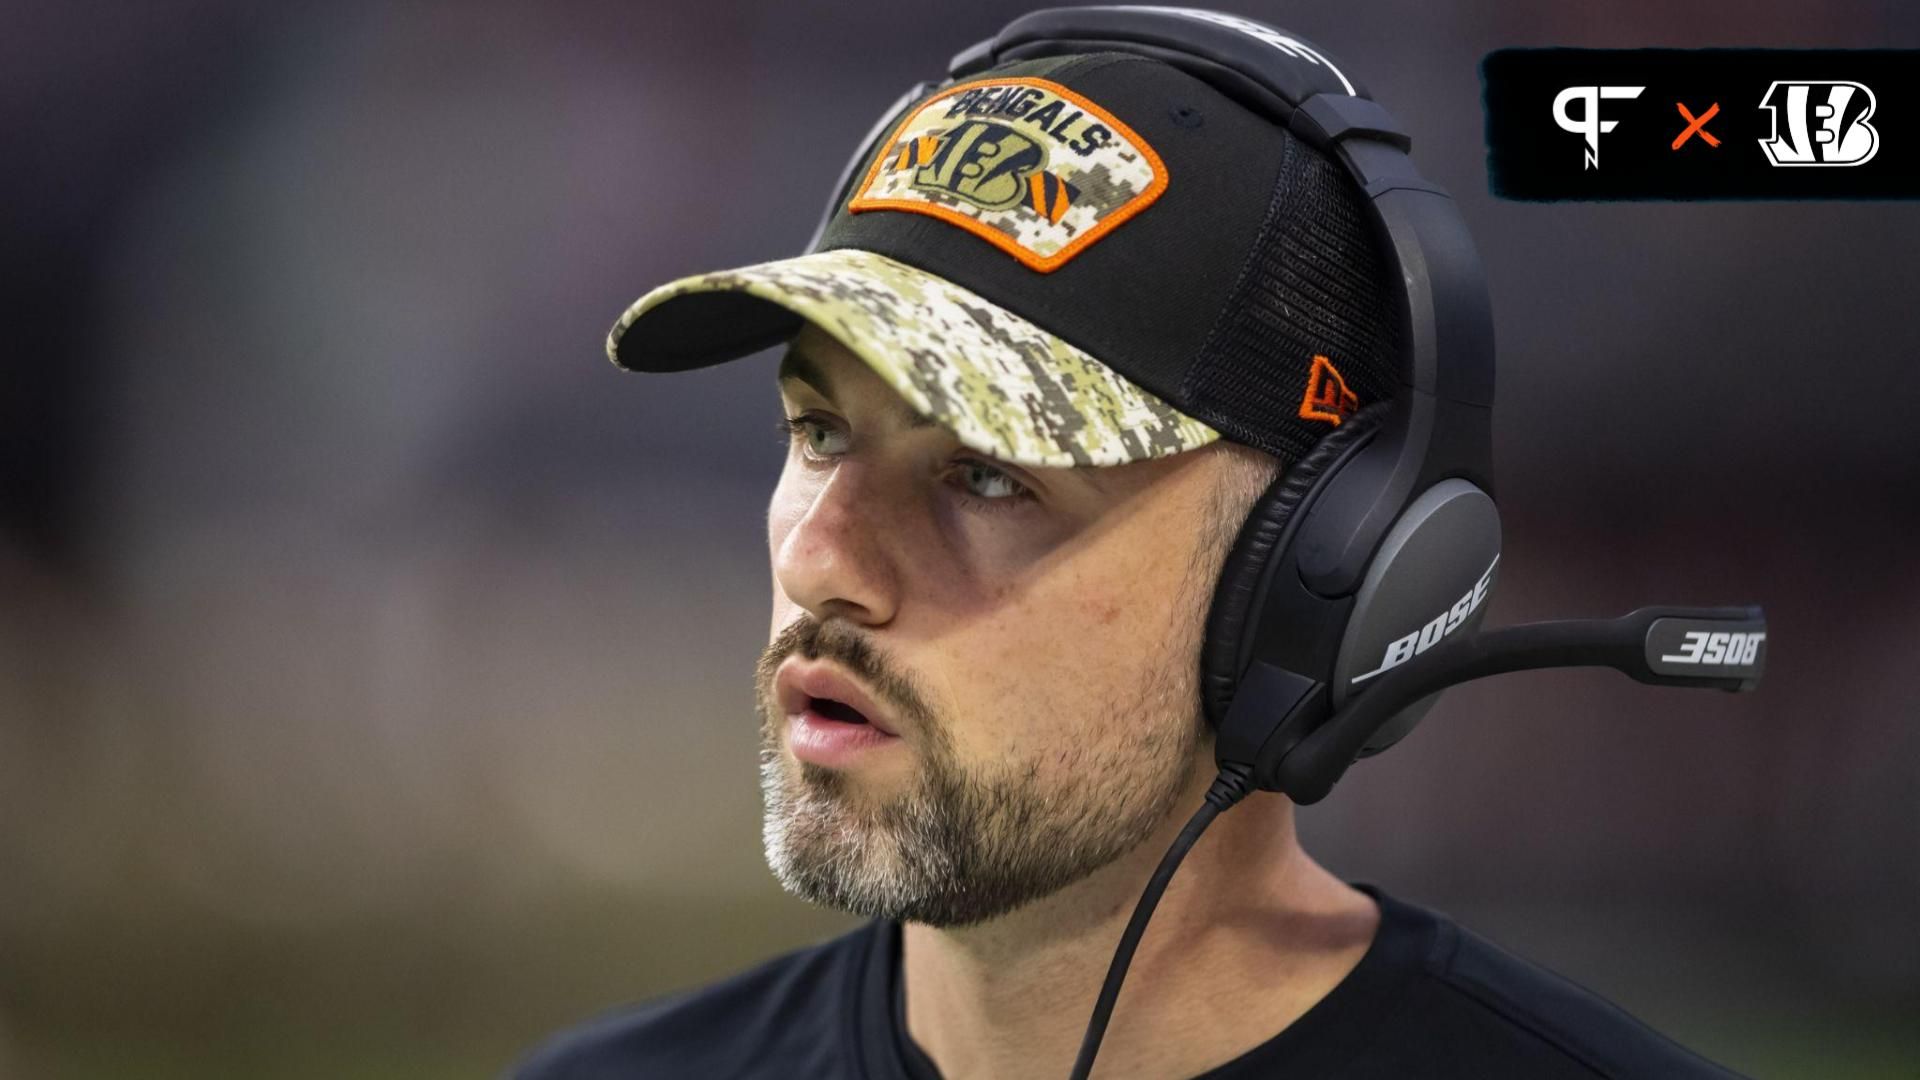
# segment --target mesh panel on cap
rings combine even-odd
[[[1182,410],[1212,426],[1228,438],[1279,455],[1285,462],[1295,461],[1334,426],[1299,415],[1315,355],[1326,355],[1363,407],[1392,396],[1398,386],[1401,327],[1383,258],[1359,192],[1344,169],[1283,130],[1287,148],[1263,224],[1229,299],[1182,386]]]

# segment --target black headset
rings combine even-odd
[[[1765,624],[1760,608],[1644,608],[1618,619],[1561,622],[1479,631],[1500,555],[1500,523],[1492,496],[1491,459],[1494,339],[1488,289],[1477,252],[1452,198],[1415,170],[1401,125],[1322,50],[1298,37],[1242,17],[1182,8],[1100,6],[1036,10],[954,57],[946,83],[1016,60],[1096,52],[1126,52],[1167,62],[1284,129],[1341,165],[1360,193],[1388,274],[1399,280],[1400,384],[1394,396],[1350,416],[1279,477],[1255,502],[1224,564],[1210,607],[1201,657],[1202,693],[1222,772],[1207,800],[1155,873],[1116,952],[1073,1074],[1087,1075],[1132,952],[1166,881],[1206,824],[1253,789],[1281,791],[1300,804],[1319,801],[1357,758],[1386,749],[1412,729],[1443,687],[1500,672],[1549,666],[1607,665],[1649,684],[1752,690],[1764,665]],[[924,82],[909,90],[876,126],[846,169],[811,242],[813,250],[877,147],[907,108],[945,83]]]

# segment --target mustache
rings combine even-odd
[[[780,664],[794,654],[806,659],[826,659],[838,663],[855,676],[899,716],[913,723],[917,729],[936,734],[935,712],[918,683],[864,633],[841,620],[822,621],[804,613],[782,628],[764,651],[756,666],[756,683],[762,701],[770,700],[773,678]]]

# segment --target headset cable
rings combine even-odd
[[[1073,1080],[1087,1080],[1102,1041],[1110,1016],[1134,953],[1157,904],[1184,857],[1218,814],[1240,802],[1250,792],[1252,767],[1233,762],[1223,763],[1203,802],[1166,852],[1141,896],[1117,947],[1087,1027],[1071,1076]]]

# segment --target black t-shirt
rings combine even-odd
[[[1440,915],[1360,886],[1378,901],[1383,916],[1376,937],[1356,968],[1324,998],[1277,1035],[1196,1080],[1471,1078],[1582,1078],[1728,1078],[1736,1075],[1691,1053],[1590,992],[1494,946]],[[605,1080],[662,1077],[739,1078],[751,1080],[939,1080],[939,1073],[905,1032],[898,923],[877,921],[829,942],[790,953],[727,980],[602,1020],[557,1037],[520,1066],[518,1080]]]

